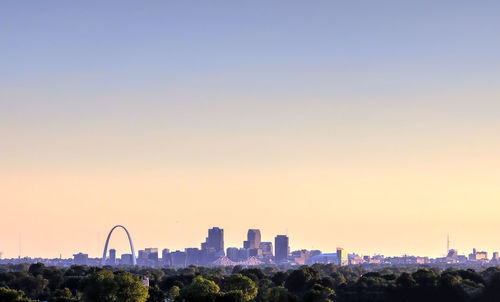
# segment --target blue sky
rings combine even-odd
[[[51,88],[59,86],[80,91],[122,89],[170,89],[201,84],[200,91],[223,87],[229,90],[281,90],[282,86],[326,93],[340,89],[369,86],[379,78],[378,85],[391,81],[411,89],[439,86],[432,82],[439,80],[441,85],[466,84],[487,86],[489,77],[498,75],[499,22],[497,17],[500,5],[495,1],[482,1],[478,4],[467,1],[321,1],[307,4],[301,1],[250,2],[216,1],[210,3],[153,1],[147,3],[127,1],[88,2],[82,3],[62,1],[32,2],[4,1],[0,12],[2,66],[2,82],[17,87],[29,84]],[[334,80],[339,78],[345,81],[338,84]]]

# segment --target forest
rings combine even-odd
[[[500,301],[500,267],[492,267],[480,270],[450,268],[444,269],[429,267],[380,267],[372,270],[362,266],[338,266],[330,264],[319,264],[297,267],[285,270],[275,267],[198,267],[192,266],[180,269],[139,267],[101,267],[73,266],[69,268],[51,267],[39,264],[18,264],[0,265],[0,302],[19,301],[48,301],[52,302],[87,301],[153,302],[166,301],[204,301],[209,302],[236,301],[240,302],[255,301],[285,302],[318,301],[353,302],[372,301],[409,302],[424,301],[428,302],[437,301]]]

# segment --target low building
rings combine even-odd
[[[311,257],[310,262],[312,264],[320,263],[325,264],[330,264],[330,263],[334,264],[338,264],[338,257],[337,253],[326,253],[317,255]]]

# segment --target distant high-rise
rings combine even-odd
[[[273,255],[273,246],[272,242],[261,242],[260,245],[260,249],[262,250],[262,254],[264,258],[265,257],[271,258]]]
[[[342,266],[347,265],[348,265],[348,255],[347,251],[342,248],[337,248],[337,259],[338,263],[337,264]]]
[[[109,265],[116,265],[116,250],[114,249],[110,249],[109,252]]]
[[[186,265],[198,265],[200,264],[201,256],[201,251],[197,248],[187,248],[185,249],[186,257]]]
[[[244,261],[248,259],[249,257],[249,249],[244,248],[240,248],[238,251],[238,258],[240,261]]]
[[[121,260],[120,264],[123,265],[132,265],[133,263],[133,258],[132,254],[122,254],[121,256]]]
[[[500,262],[499,253],[497,252],[493,252],[493,256],[490,262],[490,264],[496,265],[500,264]]]
[[[153,265],[157,263],[159,258],[158,252],[158,248],[146,248],[143,250],[139,250],[137,259],[141,265],[149,265],[147,264]]]
[[[256,258],[261,258],[263,257],[262,252],[263,251],[259,248],[251,248],[253,249],[248,249],[249,253],[249,256],[258,257]]]
[[[72,255],[74,256],[74,264],[79,265],[87,265],[88,261],[88,254],[80,253]]]
[[[486,260],[488,258],[487,254],[488,253],[484,251],[480,251],[478,252],[475,247],[472,254],[469,254],[469,260],[471,261]]]
[[[147,259],[147,254],[145,250],[140,250],[139,249],[138,254],[137,260],[142,261],[146,261]]]
[[[158,262],[159,257],[158,252],[158,248],[146,248],[145,251],[146,251],[148,260],[150,260],[156,263],[157,262]]]
[[[260,248],[261,238],[261,234],[259,229],[249,229],[247,235],[247,241],[244,241],[244,248],[253,249]]]
[[[202,245],[202,249],[210,252],[212,251],[216,253],[221,251],[224,252],[224,233],[223,229],[217,227],[213,227],[213,228],[208,230],[208,237],[206,238],[206,242]]]
[[[170,250],[165,248],[165,249],[162,250],[162,261],[163,265],[167,265],[168,266],[172,265],[172,261],[171,257]]]
[[[236,262],[239,261],[239,252],[238,248],[234,247],[229,247],[228,249],[227,247],[226,253],[227,257],[231,260]]]
[[[284,235],[277,235],[275,238],[275,258],[276,262],[282,261],[287,259],[289,252],[289,240],[288,236]]]
[[[186,253],[181,251],[175,251],[171,253],[172,262],[172,266],[181,267],[185,267],[186,265]]]

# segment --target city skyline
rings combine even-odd
[[[274,234],[289,234],[291,250],[301,248],[334,251],[338,246],[365,254],[443,256],[448,232],[453,246],[462,252],[477,247],[491,252],[500,248],[500,100],[500,2],[442,1],[318,1],[313,4],[302,1],[240,2],[223,0],[201,3],[181,1],[48,1],[0,1],[0,210],[0,250],[6,258],[21,255],[56,257],[84,249],[91,255],[100,256],[110,226],[123,223],[133,234],[135,244],[140,247],[163,246],[173,249],[196,247],[208,236],[202,231],[216,225],[225,230],[224,246],[241,246],[250,227],[262,230],[261,242],[274,242]],[[119,253],[128,249],[120,231],[110,241]]]
[[[172,246],[163,246],[160,250],[178,251],[197,250],[212,250],[213,254],[218,254],[216,258],[221,256],[221,251],[223,256],[228,256],[228,249],[236,248],[239,249],[243,248],[249,250],[257,248],[262,248],[262,244],[266,244],[271,243],[272,256],[278,260],[286,258],[282,251],[280,256],[276,256],[275,251],[278,249],[283,250],[283,246],[287,246],[286,255],[290,254],[292,250],[300,251],[301,250],[311,250],[315,251],[328,252],[322,249],[312,247],[310,248],[297,246],[291,247],[289,242],[290,238],[287,234],[276,234],[272,241],[265,241],[261,240],[261,230],[254,228],[248,229],[246,236],[246,240],[242,241],[242,245],[225,245],[224,232],[224,228],[214,227],[208,230],[208,235],[204,240],[197,245],[193,245],[176,248],[172,248]],[[104,254],[95,257],[102,259],[106,259],[110,257],[112,252],[115,255],[132,255],[130,250],[134,251],[134,245],[130,232],[122,225],[116,225],[109,232],[104,244]],[[389,257],[414,256],[433,258],[445,257],[453,250],[455,254],[470,250],[476,251],[475,247],[469,247],[465,249],[459,249],[454,245],[450,245],[450,234],[446,234],[445,250],[440,255],[414,254],[409,253],[391,254],[385,253],[381,250],[370,254],[352,250],[349,251],[362,256],[376,256],[383,255]],[[36,255],[21,255],[6,257],[0,250],[0,259],[32,258],[33,259],[41,258],[48,259],[54,259],[63,257],[61,252],[58,257],[51,257]],[[114,240],[115,245],[109,245],[111,235],[116,228],[122,228],[126,237],[126,243],[119,240]],[[123,253],[117,253],[116,246],[122,246],[127,245],[129,250],[119,250]],[[489,250],[482,248],[491,255],[498,255],[498,249]],[[134,260],[139,258],[139,253],[144,250],[139,249],[134,252]],[[284,239],[286,243],[282,243],[279,247],[277,242]],[[148,248],[142,247],[146,250],[151,249],[151,246],[158,246],[152,243]],[[89,257],[94,258],[92,254],[83,253]],[[78,254],[84,252],[80,247]],[[132,265],[132,258],[129,259]],[[340,245],[336,245],[337,250]],[[251,241],[256,243],[252,245]]]
[[[276,235],[273,242],[261,242],[261,229],[248,229],[247,238],[241,246],[224,247],[224,229],[213,227],[207,230],[208,235],[199,247],[187,247],[182,250],[171,250],[167,248],[149,247],[135,251],[132,236],[126,227],[122,225],[112,226],[105,243],[102,258],[94,258],[83,252],[74,253],[72,258],[53,258],[25,257],[0,259],[0,264],[41,263],[46,265],[68,267],[72,265],[103,266],[109,265],[184,268],[190,266],[206,266],[210,267],[219,266],[273,266],[282,268],[316,264],[334,264],[339,266],[360,265],[366,265],[378,267],[390,265],[431,265],[440,267],[483,268],[500,265],[500,258],[498,250],[491,253],[473,248],[470,254],[460,252],[455,248],[450,248],[449,233],[446,238],[446,252],[444,257],[431,257],[423,255],[415,255],[387,256],[382,254],[366,255],[360,254],[355,251],[350,252],[342,247],[337,247],[334,252],[302,249],[290,250],[290,238],[286,235]],[[130,245],[130,252],[119,255],[115,248],[110,248],[107,254],[109,241],[113,232],[116,228],[124,230]]]

